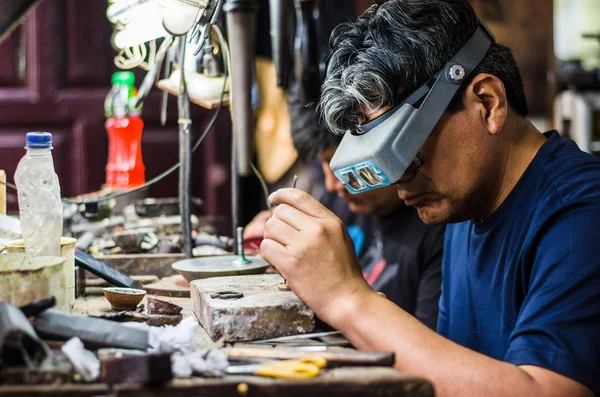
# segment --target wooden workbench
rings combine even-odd
[[[434,395],[433,387],[428,381],[412,376],[403,374],[392,368],[382,367],[343,367],[324,370],[318,377],[310,380],[296,381],[249,376],[228,377],[217,379],[202,378],[176,379],[167,384],[159,386],[131,385],[108,385],[104,384],[82,385],[7,386],[0,386],[0,396],[67,396],[71,397],[88,396],[134,397],[143,396],[159,397],[164,396],[191,397],[208,396],[268,396],[279,397],[284,396],[339,397],[376,397],[392,396],[397,397],[428,397]],[[74,310],[76,314],[96,315],[110,310],[110,304],[102,297],[77,298]],[[200,326],[193,338],[192,345],[196,348],[217,347]],[[184,316],[192,315],[190,298],[174,298],[158,297],[183,307]]]

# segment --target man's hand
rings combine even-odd
[[[264,230],[267,220],[271,217],[272,213],[269,211],[262,211],[257,214],[249,224],[245,227],[244,232],[243,238],[246,239],[258,238],[262,238],[264,234]]]
[[[261,245],[261,254],[264,259],[275,266],[286,280],[291,289],[323,320],[334,326],[346,303],[356,299],[364,293],[372,292],[362,275],[355,255],[351,240],[341,220],[315,199],[305,192],[297,189],[281,189],[271,195],[269,199],[274,206],[273,215],[266,223],[263,241]]]

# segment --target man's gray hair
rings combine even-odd
[[[442,68],[445,63],[455,55],[477,28],[478,22],[473,10],[466,0],[390,0],[369,8],[357,21],[340,25],[333,31],[330,42],[332,49],[327,68],[327,76],[323,85],[320,106],[321,113],[329,129],[336,134],[342,134],[354,128],[361,116],[368,115],[385,106],[393,106],[424,83]],[[508,99],[519,114],[526,115],[527,111],[521,79],[515,62],[508,48],[494,44],[483,61],[471,76],[484,72],[494,74],[502,80],[507,87]],[[462,104],[459,100],[448,108],[456,110]],[[462,91],[458,92],[457,99],[462,98]]]

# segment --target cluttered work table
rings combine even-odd
[[[327,357],[328,364],[335,367],[322,369],[317,376],[304,379],[284,379],[280,377],[227,375],[223,377],[192,377],[187,379],[177,378],[161,383],[163,374],[152,380],[161,368],[159,362],[154,369],[145,369],[143,360],[127,366],[119,366],[120,374],[115,375],[114,371],[103,369],[103,376],[121,376],[123,381],[128,377],[147,378],[145,383],[114,383],[31,385],[0,386],[0,395],[31,396],[97,396],[101,395],[112,396],[166,396],[170,395],[185,396],[300,396],[308,395],[319,396],[434,396],[433,388],[429,382],[397,371],[390,366],[390,355],[385,353],[366,356],[350,348],[340,347],[319,348],[314,346],[322,342],[331,342],[336,346],[344,337],[319,338],[300,340],[292,347],[235,343],[214,342],[204,328],[196,325],[189,346],[193,352],[228,351],[230,360],[235,355],[274,358]],[[72,312],[88,316],[101,316],[112,312],[110,303],[102,296],[78,297]],[[183,322],[196,323],[192,299],[183,297],[168,297],[160,296],[160,300],[174,304],[182,308]],[[373,359],[385,364],[380,366],[357,363],[364,359],[366,363]],[[140,303],[147,307],[149,298],[156,298],[149,295]],[[306,342],[313,347],[302,348],[296,346]],[[252,353],[261,350],[264,354],[248,354],[250,348]]]
[[[61,238],[61,257],[27,257],[23,240],[12,240],[11,229],[15,219],[0,214],[7,239],[0,252],[0,294],[0,396],[168,396],[304,396],[434,396],[433,386],[427,380],[399,372],[393,368],[395,358],[392,352],[364,352],[355,350],[343,336],[320,322],[309,307],[289,289],[280,275],[257,254],[259,242],[243,240],[241,227],[235,239],[218,237],[208,226],[214,220],[193,216],[195,255],[187,259],[179,252],[181,227],[178,216],[166,210],[168,201],[155,213],[149,213],[148,206],[128,205],[118,214],[96,221],[74,217],[67,225],[72,237]],[[230,252],[237,243],[237,253]]]

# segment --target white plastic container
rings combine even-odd
[[[43,256],[33,257],[23,254],[0,255],[0,301],[7,301],[16,306],[26,305],[54,295],[57,300],[56,308],[68,312],[68,302],[60,298],[65,288],[62,273],[65,258]]]
[[[25,244],[26,254],[33,256],[47,255],[52,256],[60,256],[60,251],[63,223],[59,181],[55,171],[51,152],[52,146],[52,134],[45,132],[27,133],[26,142],[27,153],[19,163],[15,175],[15,180],[18,190],[21,230]]]
[[[62,289],[54,291],[55,296],[57,300],[57,308],[65,311],[69,311],[73,309],[75,298],[75,281],[74,250],[77,239],[69,237],[61,237],[61,245],[60,256],[66,259],[62,267],[62,279],[61,283]],[[9,242],[6,246],[7,252],[10,254],[21,254],[25,253],[25,247],[23,239],[20,239]]]

